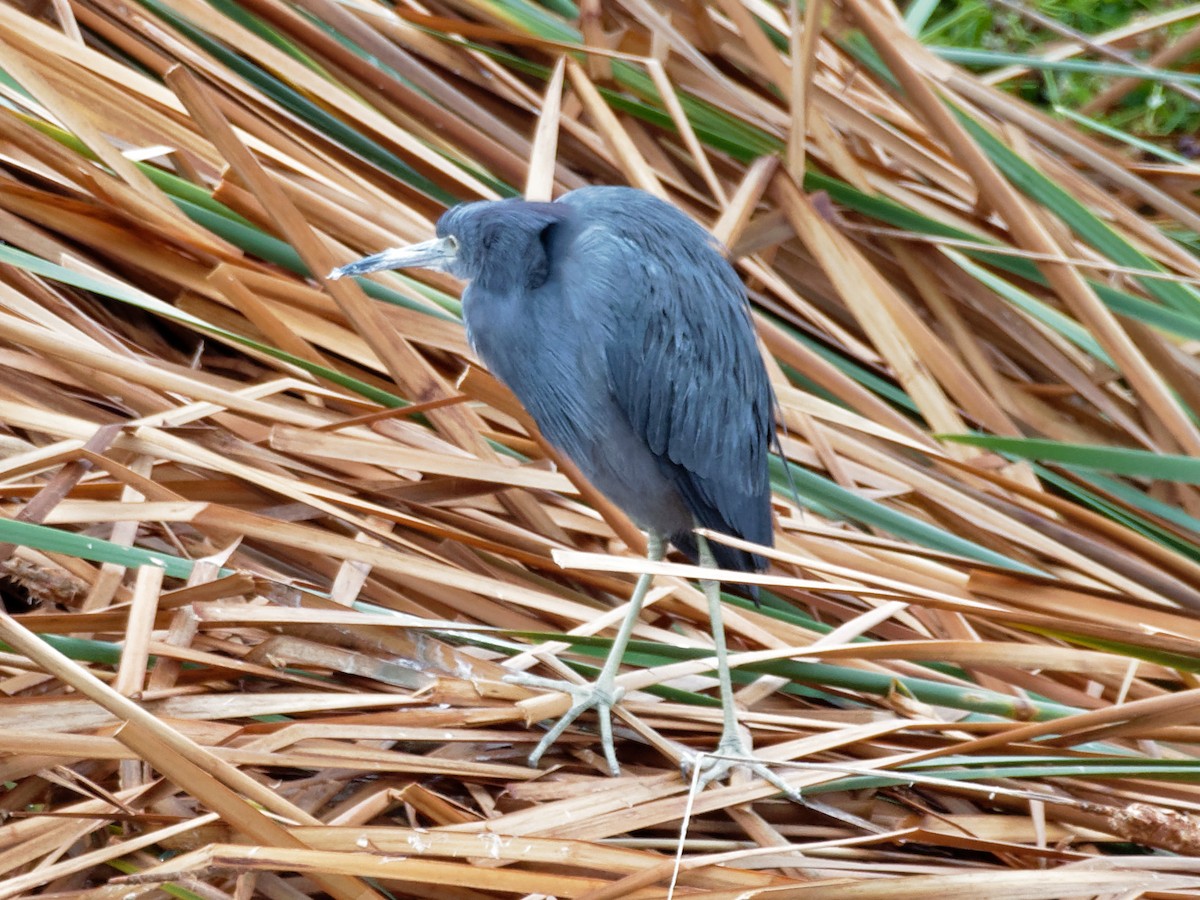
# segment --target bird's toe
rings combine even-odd
[[[681,770],[685,779],[694,780],[700,791],[711,783],[723,781],[740,772],[763,779],[793,800],[800,801],[801,793],[770,768],[767,762],[754,756],[740,739],[722,741],[713,753],[688,752],[683,754],[681,761]]]
[[[534,749],[528,759],[530,766],[536,767],[545,753],[578,717],[589,710],[595,709],[598,717],[601,742],[606,762],[612,775],[620,775],[620,769],[616,758],[611,719],[612,710],[625,693],[624,687],[611,683],[578,684],[521,673],[513,673],[504,677],[506,682],[568,694],[572,699],[572,704],[564,714],[553,724]]]

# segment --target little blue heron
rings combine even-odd
[[[699,526],[768,546],[773,542],[767,458],[773,423],[773,398],[750,318],[745,288],[711,236],[678,208],[643,191],[625,187],[587,187],[567,193],[555,202],[481,201],[453,207],[438,220],[435,240],[382,252],[333,271],[331,278],[410,266],[441,270],[467,282],[461,304],[470,342],[480,357],[522,402],[548,441],[575,463],[588,479],[648,533],[649,558],[661,561],[668,540],[701,566],[753,572],[766,566],[762,556],[708,542],[693,530]],[[532,766],[582,711],[596,708],[605,756],[613,775],[619,772],[612,737],[611,710],[624,692],[614,681],[651,579],[647,573],[638,580],[625,618],[596,683],[584,686],[524,676],[519,681],[569,693],[575,702],[529,756]],[[704,783],[725,775],[732,765],[745,765],[791,794],[784,782],[753,759],[739,734],[723,630],[718,581],[703,581],[716,651],[724,721],[717,762],[703,770]]]

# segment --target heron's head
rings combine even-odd
[[[510,200],[469,202],[452,208],[438,220],[435,239],[404,247],[386,250],[334,270],[330,275],[333,279],[386,269],[425,268],[446,272],[461,280],[504,287],[536,287],[544,281],[549,268],[550,232],[570,211],[562,204]]]

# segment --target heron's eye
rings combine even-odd
[[[453,235],[448,235],[446,239],[447,245],[450,250],[456,253],[459,248],[459,240]]]

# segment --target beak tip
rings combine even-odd
[[[444,269],[450,255],[447,250],[443,238],[421,243],[388,249],[335,268],[325,277],[329,280],[336,280],[348,276],[357,276],[379,271],[412,268],[428,268],[438,270]]]

